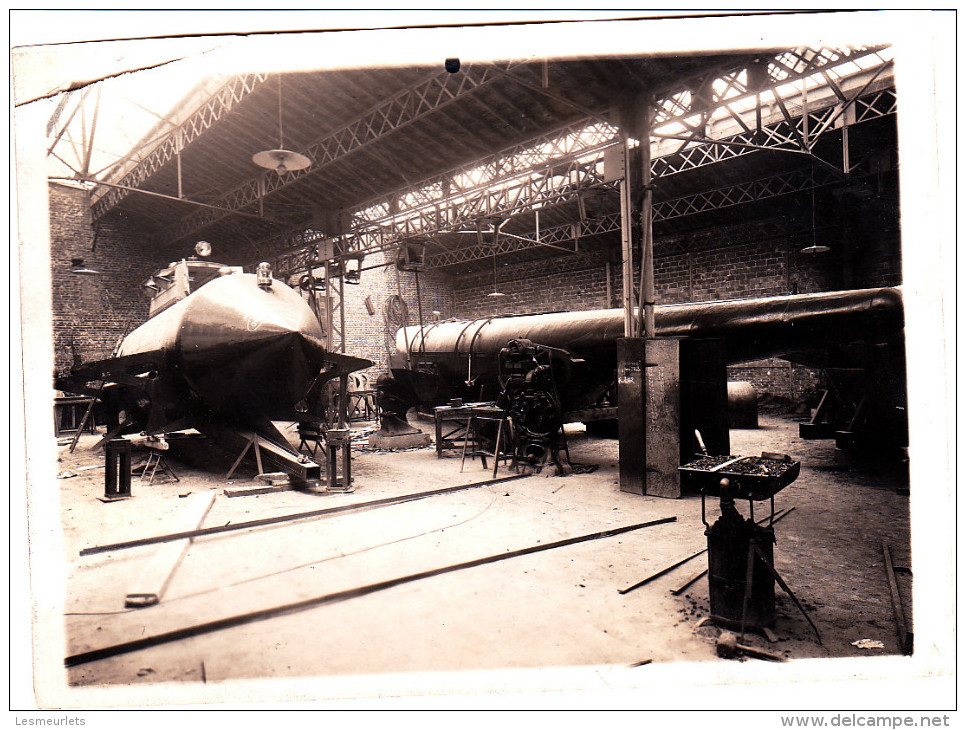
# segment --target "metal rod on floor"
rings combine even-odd
[[[677,517],[670,517],[533,546],[405,576],[369,585],[314,597],[304,600],[216,620],[73,655],[65,658],[65,667],[71,667],[160,645],[284,615],[288,615],[331,603],[363,596],[404,584],[465,569],[592,540],[610,537],[640,529],[676,521]]]
[[[621,589],[617,592],[622,595],[626,594],[649,583],[654,580],[668,573],[693,559],[707,552],[707,547],[651,575],[635,584],[624,589]]]
[[[884,540],[881,544],[883,552],[885,567],[890,590],[890,595],[893,607],[899,648],[902,653],[907,655],[912,653],[911,638],[911,633],[908,628],[898,588],[898,584],[889,546]]]
[[[475,483],[404,495],[365,502],[255,520],[145,538],[124,542],[86,548],[79,551],[82,556],[147,545],[168,542],[182,539],[246,529],[355,510],[390,505],[458,491],[487,486],[533,475],[519,474]]]
[[[802,614],[815,633],[819,645],[823,645],[819,630],[807,612],[805,608],[797,598],[790,588],[774,567],[760,547],[752,541],[750,550],[754,552],[767,570],[771,573],[775,580],[790,598]],[[744,626],[742,626],[742,634],[744,631]]]

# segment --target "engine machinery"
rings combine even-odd
[[[562,466],[559,454],[563,450],[567,459],[562,406],[557,386],[558,371],[565,372],[574,359],[568,351],[536,344],[526,339],[509,341],[499,354],[499,381],[502,389],[496,404],[505,410],[512,425],[511,446],[515,463],[541,465],[549,459],[561,470]]]

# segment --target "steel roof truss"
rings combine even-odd
[[[456,75],[443,72],[399,92],[300,152],[313,161],[308,168],[280,176],[269,172],[262,175],[265,181],[263,194],[268,195],[323,167],[376,142],[386,136],[492,82],[502,69],[497,64],[476,66],[466,66],[466,72]],[[242,207],[255,201],[260,193],[258,177],[246,181],[229,192],[216,204],[223,208]],[[183,220],[176,226],[162,234],[165,239],[182,238],[211,221],[199,214]]]
[[[267,79],[267,74],[256,73],[236,76],[231,79],[183,123],[174,129],[133,169],[116,182],[124,187],[110,188],[92,207],[93,219],[100,218],[130,193],[131,189],[139,188],[142,183],[153,175],[179,151],[209,128],[212,124],[224,116],[259,85]]]

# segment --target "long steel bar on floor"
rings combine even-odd
[[[117,543],[91,547],[82,549],[79,554],[83,556],[201,536],[247,529],[356,510],[397,504],[429,497],[482,487],[532,476],[527,474],[519,474],[485,481],[393,497],[281,516],[157,536]]]
[[[676,515],[651,521],[584,535],[498,554],[396,578],[369,585],[314,597],[299,601],[166,632],[156,635],[76,654],[65,658],[65,667],[71,667],[193,637],[273,618],[292,614],[339,601],[360,597],[408,583],[453,572],[588,541],[606,538],[649,527],[675,522]]]

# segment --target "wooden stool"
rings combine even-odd
[[[149,451],[147,461],[144,466],[139,479],[139,483],[143,483],[146,476],[150,469],[150,477],[148,480],[148,485],[153,484],[155,477],[160,469],[161,475],[167,477],[176,482],[180,482],[179,478],[164,458],[160,450],[149,447]]]
[[[323,444],[325,437],[325,433],[321,421],[306,421],[297,423],[297,429],[300,440],[299,451],[305,449],[314,456],[318,450]]]

